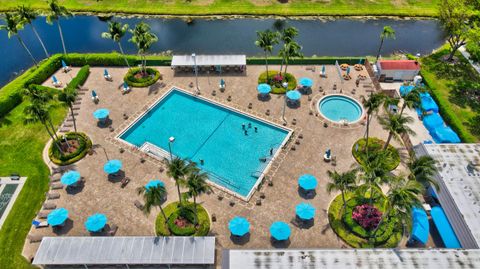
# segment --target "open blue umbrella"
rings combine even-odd
[[[298,180],[298,182],[299,186],[305,190],[311,190],[315,189],[317,185],[317,181],[315,177],[313,175],[307,174],[303,174]]]
[[[308,220],[312,219],[315,215],[315,208],[311,205],[307,203],[301,203],[297,205],[295,209],[296,211],[296,215],[300,218],[304,220]]]
[[[165,186],[164,182],[163,182],[159,180],[152,180],[148,182],[145,186],[146,189],[149,189],[155,187],[165,187]]]
[[[301,93],[297,90],[290,90],[292,91],[287,91],[286,95],[288,99],[295,101],[300,99],[301,97]]]
[[[287,223],[278,221],[279,222],[274,222],[270,227],[270,233],[273,238],[280,241],[281,240],[287,240],[289,237],[291,233],[291,230]]]
[[[270,93],[271,89],[271,86],[268,84],[262,83],[257,86],[257,89],[260,94],[266,94]]]
[[[68,186],[72,185],[78,182],[80,178],[80,173],[77,171],[72,170],[62,175],[61,179],[61,183]]]
[[[96,213],[96,214],[89,216],[84,224],[87,231],[92,232],[97,232],[104,228],[107,222],[107,217],[103,214]]]
[[[104,108],[103,108],[96,110],[93,114],[93,116],[97,119],[104,119],[108,117],[109,115],[109,110]]]
[[[116,159],[114,160],[109,160],[104,166],[104,172],[108,174],[113,174],[118,172],[122,167],[122,163],[120,160],[116,160]]]
[[[247,219],[237,216],[230,220],[230,221],[228,226],[230,231],[233,235],[239,236],[243,236],[249,232],[250,224]]]
[[[68,210],[67,210],[64,208],[58,208],[49,213],[47,217],[47,223],[52,226],[62,225],[67,219],[69,214],[68,215]]]
[[[305,87],[312,87],[313,85],[313,83],[312,79],[305,77],[301,78],[300,77],[299,84]]]

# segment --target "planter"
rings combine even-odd
[[[66,140],[61,137],[55,141],[61,146],[62,150],[62,155],[54,143],[51,144],[49,150],[49,157],[52,162],[58,165],[62,166],[71,164],[76,162],[82,159],[86,154],[91,152],[92,143],[88,136],[83,133],[79,133],[72,132],[65,134]]]
[[[145,73],[142,73],[142,71],[140,67],[136,67],[138,68],[133,68],[128,71],[124,78],[125,82],[131,87],[147,87],[152,85],[158,81],[160,79],[161,75],[159,71],[153,68],[146,68]]]

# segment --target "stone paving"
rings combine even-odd
[[[292,231],[288,248],[338,248],[347,247],[329,227],[327,216],[328,205],[337,193],[329,194],[325,191],[328,180],[327,170],[345,171],[355,163],[350,151],[354,142],[364,135],[365,127],[361,124],[348,128],[330,125],[327,129],[323,125],[323,120],[316,116],[316,109],[311,107],[311,102],[316,102],[321,95],[334,93],[333,84],[337,84],[337,93],[341,91],[360,101],[360,96],[367,94],[368,87],[355,87],[355,79],[341,84],[334,66],[327,66],[328,78],[319,78],[320,65],[314,72],[305,66],[289,66],[289,71],[298,78],[305,76],[315,79],[311,96],[302,96],[300,108],[286,108],[287,126],[298,130],[304,138],[294,138],[300,142],[290,151],[291,143],[285,153],[285,158],[272,177],[273,186],[264,185],[260,191],[266,194],[260,206],[254,205],[260,194],[256,192],[248,203],[224,194],[224,199],[220,201],[217,196],[222,192],[218,190],[209,195],[200,196],[199,200],[209,213],[216,215],[217,221],[212,223],[211,234],[216,236],[218,248],[272,248],[268,227],[275,221],[284,221],[288,223],[295,217],[295,205],[304,201],[313,204],[317,210],[313,227],[306,229],[300,229],[291,225]],[[90,235],[84,228],[84,223],[89,215],[99,212],[107,215],[110,224],[119,225],[117,235],[154,235],[154,226],[157,208],[147,217],[133,205],[135,200],[143,201],[136,193],[136,188],[145,184],[151,179],[158,178],[166,182],[168,197],[166,204],[177,200],[174,181],[168,178],[165,172],[160,172],[161,165],[148,161],[141,164],[139,155],[127,149],[121,154],[118,147],[107,141],[112,134],[108,128],[99,128],[92,114],[97,108],[109,108],[111,125],[117,132],[124,121],[123,114],[131,115],[141,110],[146,104],[158,99],[162,93],[174,85],[190,91],[189,83],[196,81],[193,75],[175,75],[169,67],[158,67],[164,79],[148,88],[134,88],[130,93],[123,95],[120,89],[126,68],[107,68],[114,79],[111,83],[103,78],[103,68],[92,68],[90,76],[84,87],[89,90],[83,92],[78,103],[77,127],[79,131],[87,133],[93,141],[95,152],[72,166],[85,178],[84,187],[74,193],[67,193],[65,189],[56,190],[60,195],[59,199],[48,201],[70,210],[69,221],[61,230],[53,232],[51,228],[32,229],[31,234],[48,236],[57,235],[75,236]],[[265,70],[265,66],[248,66],[246,75],[231,74],[215,75],[200,75],[198,82],[203,97],[211,98],[212,91],[216,90],[215,98],[247,110],[250,102],[256,114],[263,116],[268,108],[274,120],[281,122],[283,96],[272,95],[269,101],[258,101],[256,88],[258,75]],[[245,245],[234,244],[231,240],[227,225],[229,220],[236,215],[246,217],[251,223],[250,239]],[[123,160],[123,172],[133,180],[123,189],[118,181],[109,181],[102,168],[107,158]],[[306,172],[315,175],[319,182],[314,199],[305,200],[299,195],[297,181],[298,177]],[[374,119],[371,125],[371,135],[385,139],[387,134]],[[24,251],[25,257],[32,257],[39,244],[26,241]],[[323,161],[323,154],[329,147],[336,158],[336,166]],[[90,92],[94,88],[101,99],[98,105],[92,102]],[[223,94],[217,89],[221,77],[226,81],[226,90]],[[57,78],[68,82],[68,75],[58,72]],[[356,78],[357,72],[352,67],[352,76]],[[357,89],[354,95],[350,92],[353,88]],[[229,95],[232,99],[231,103],[226,101]],[[235,202],[234,206],[229,205],[230,200]],[[271,71],[279,67],[270,66]],[[296,125],[290,124],[296,118]],[[362,74],[368,74],[363,69]]]

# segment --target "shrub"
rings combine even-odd
[[[194,234],[195,232],[195,226],[191,223],[193,223],[195,217],[193,212],[189,209],[180,207],[180,208],[168,217],[168,227],[172,234],[179,236],[190,236]],[[182,227],[178,226],[176,223],[180,218],[185,218],[188,222],[187,226]]]
[[[194,212],[193,209],[194,204],[190,203],[184,203],[184,207],[183,212],[180,208],[178,202],[173,202],[164,207],[164,211],[167,217],[167,223],[165,223],[165,219],[161,213],[158,214],[155,225],[155,230],[157,235],[167,236],[172,235],[183,235],[204,236],[208,234],[210,230],[210,220],[209,216],[207,212],[202,206],[197,204],[198,216],[198,227],[188,226],[184,228],[181,228],[174,224],[174,221],[182,214],[193,223]],[[193,227],[193,233],[191,233],[192,229]]]
[[[138,77],[138,78],[135,76],[141,72],[141,68],[137,67],[138,68],[133,68],[128,71],[124,78],[124,79],[128,84],[129,86],[134,87],[147,87],[154,84],[160,77],[160,73],[157,69],[151,68],[146,68],[146,73],[147,71],[148,76],[142,77]]]
[[[368,204],[365,204],[361,205],[356,205],[352,213],[352,219],[353,219],[365,229],[370,230],[372,230],[376,228],[380,222],[383,214],[374,206]]]
[[[76,139],[78,141],[79,145],[78,149],[74,152],[69,154],[63,155],[59,152],[58,148],[52,143],[49,149],[49,154],[50,160],[56,164],[61,166],[71,164],[76,162],[83,158],[92,147],[92,142],[86,134],[82,133],[68,132],[70,133],[65,134],[67,140],[72,140]],[[63,141],[61,137],[55,142],[60,143]]]
[[[86,81],[90,73],[90,66],[88,65],[84,65],[79,71],[76,77],[71,80],[66,87],[65,90],[76,91],[78,87],[83,85]]]
[[[361,165],[364,161],[366,157],[365,151],[363,149],[365,148],[366,140],[365,138],[361,138],[355,142],[352,148],[352,154],[356,161]],[[400,157],[399,153],[397,149],[390,144],[387,148],[389,157],[387,160],[385,168],[391,171],[395,169],[400,163]],[[385,143],[384,141],[378,138],[373,137],[369,137],[369,152],[375,152],[382,151]],[[358,144],[358,150],[356,149]]]
[[[478,63],[479,61],[480,63],[480,44],[473,42],[468,42],[466,46],[466,48],[468,52],[470,55],[470,59]]]
[[[283,88],[282,83],[283,79],[287,81],[288,85],[287,89],[290,90],[296,89],[297,85],[297,83],[296,79],[293,75],[289,73],[285,74],[279,74],[279,71],[271,70],[273,71],[268,71],[268,78],[269,80],[267,82],[267,75],[266,71],[260,74],[258,81],[259,84],[263,83],[267,83],[268,84],[272,87],[272,91],[270,92],[277,94],[282,94],[286,92],[284,86]]]

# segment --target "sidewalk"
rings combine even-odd
[[[465,46],[463,46],[459,48],[459,50],[461,53],[468,61],[471,65],[477,72],[480,76],[480,65],[479,63],[475,63],[470,59],[470,55],[466,50]]]

